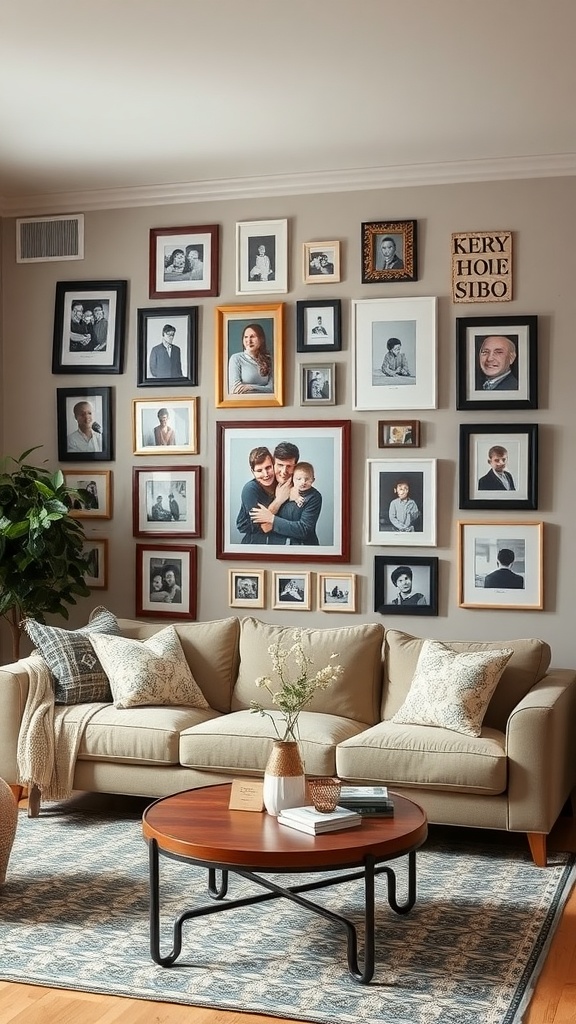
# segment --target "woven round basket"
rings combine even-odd
[[[0,886],[4,885],[10,855],[14,841],[16,831],[18,810],[16,800],[9,786],[4,780],[0,778]]]

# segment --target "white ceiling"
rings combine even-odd
[[[0,212],[13,213],[120,205],[422,183],[576,173],[576,0],[0,0]]]

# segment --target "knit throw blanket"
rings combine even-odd
[[[68,799],[72,793],[72,785],[77,754],[86,726],[95,713],[103,706],[98,703],[75,705],[55,705],[51,674],[43,658],[34,651],[24,662],[29,679],[28,694],[19,731],[17,751],[18,773],[18,783],[29,788],[36,786],[45,800],[55,801]]]

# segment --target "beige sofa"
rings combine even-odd
[[[472,737],[440,727],[398,724],[390,721],[409,691],[423,641],[393,628],[386,632],[378,623],[350,627],[306,630],[303,641],[319,669],[335,651],[344,671],[332,688],[316,693],[313,704],[300,715],[301,746],[308,775],[337,775],[353,783],[381,783],[421,804],[432,823],[490,828],[527,833],[534,862],[546,864],[546,837],[576,785],[576,760],[573,753],[576,724],[576,672],[549,668],[550,648],[537,639],[487,643],[447,643],[455,651],[513,650],[485,715],[480,737]],[[272,626],[251,618],[230,618],[206,623],[177,623],[176,629],[193,675],[210,705],[209,710],[177,706],[117,708],[111,703],[102,704],[84,729],[73,777],[74,789],[158,797],[182,790],[230,781],[231,776],[262,776],[275,733],[268,718],[249,712],[250,699],[263,700],[263,691],[254,686],[255,679],[272,671],[267,647],[282,635],[290,638],[294,627]],[[0,776],[14,786],[17,782],[17,740],[28,691],[26,659],[0,669]],[[122,635],[143,640],[163,628],[164,624],[119,620]]]

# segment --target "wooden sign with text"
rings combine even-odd
[[[499,302],[512,300],[512,231],[493,231],[491,232],[464,232],[452,234],[452,297],[454,303]]]

